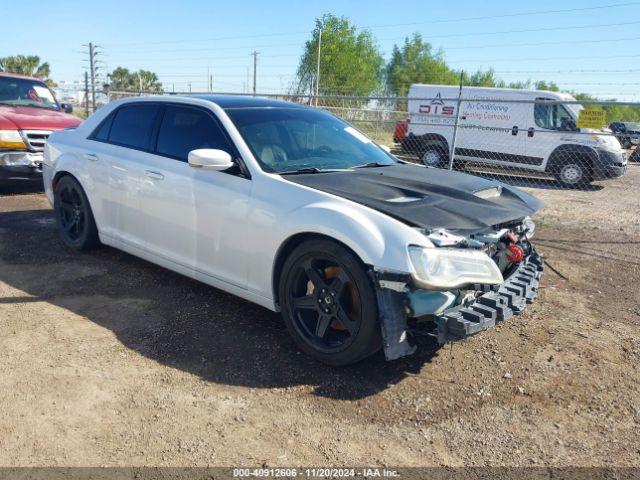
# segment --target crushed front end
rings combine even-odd
[[[464,236],[442,229],[421,230],[435,247],[416,253],[426,256],[422,261],[418,255],[413,261],[415,266],[419,261],[426,266],[422,272],[419,267],[412,275],[373,270],[373,274],[377,289],[379,309],[386,357],[389,361],[415,352],[414,336],[425,333],[436,337],[440,344],[464,339],[522,312],[536,297],[544,266],[542,259],[530,242],[536,226],[531,219],[527,218],[498,225]],[[466,275],[455,272],[457,264],[469,271]]]

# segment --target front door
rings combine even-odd
[[[554,99],[546,98],[537,98],[533,111],[533,115],[529,118],[530,132],[527,138],[527,155],[538,159],[542,170],[546,165],[545,160],[549,158],[553,151],[569,137],[571,136],[571,125],[575,126],[575,120],[563,105],[555,103],[544,103]]]
[[[223,172],[192,168],[187,161],[190,150],[206,148],[225,150],[236,158],[236,150],[213,113],[203,108],[178,104],[168,104],[164,108],[158,131],[155,152],[144,162],[140,191],[140,208],[143,213],[147,247],[151,253],[200,273],[246,288],[247,278],[246,256],[242,253],[245,246],[247,226],[246,222],[251,181],[233,172]]]

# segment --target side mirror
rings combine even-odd
[[[226,170],[234,166],[231,155],[225,151],[217,149],[197,149],[189,152],[188,157],[188,162],[191,167],[196,168],[202,168],[211,170],[222,171]]]
[[[71,113],[73,112],[73,108],[72,104],[68,103],[61,103],[60,106],[62,110],[66,113]]]
[[[391,153],[391,148],[389,146],[385,145],[379,145],[379,147],[383,150],[388,153]]]

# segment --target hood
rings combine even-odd
[[[348,199],[389,215],[410,225],[430,229],[443,228],[459,234],[470,234],[488,227],[519,219],[531,215],[542,207],[541,201],[521,190],[499,182],[463,173],[408,164],[398,164],[393,166],[357,169],[335,172],[284,176],[287,180]]]
[[[78,118],[63,112],[42,108],[22,106],[14,106],[0,105],[0,129],[37,130],[60,130],[65,128],[78,126],[82,121]]]

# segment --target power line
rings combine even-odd
[[[375,25],[361,28],[384,28],[401,26],[420,25],[439,23],[452,23],[469,21],[494,19],[546,14],[565,13],[594,10],[615,8],[640,4],[635,0],[634,2],[629,2],[608,4],[597,6],[566,9],[519,12],[508,14],[491,15],[475,17],[441,19],[419,22]],[[270,33],[232,36],[185,40],[170,40],[146,42],[128,42],[114,43],[109,45],[118,46],[152,45],[175,44],[183,44],[227,40],[251,39],[258,38],[276,37],[300,35],[306,35],[310,31],[299,31]]]
[[[640,37],[632,37],[628,38],[605,39],[587,40],[556,41],[532,43],[526,43],[516,44],[510,43],[508,47],[519,47],[542,46],[551,45],[555,46],[557,45],[584,44],[597,43],[595,44],[604,43],[630,41],[640,40]],[[441,48],[446,51],[455,50],[466,50],[486,48],[504,48],[505,46],[503,42],[502,44],[478,45],[459,47],[450,47],[442,46]]]
[[[441,35],[429,35],[426,39],[437,38],[444,38],[461,37],[485,35],[495,35],[517,33],[547,32],[552,31],[562,31],[580,29],[610,27],[617,27],[640,24],[640,20],[633,22],[625,22],[605,24],[576,25],[570,26],[537,28],[513,30],[493,31],[465,33],[457,33]]]
[[[596,59],[628,58],[635,58],[640,57],[640,55],[608,55],[604,56],[580,56],[558,57],[542,57],[534,58],[530,57],[524,58],[515,58],[487,59],[483,60],[475,58],[474,59],[458,60],[447,59],[447,62],[455,62],[459,63],[466,62],[491,63],[506,61],[512,62],[527,61],[537,61],[560,60],[573,60]]]
[[[510,18],[522,16],[539,15],[545,14],[566,13],[604,9],[608,9],[639,4],[640,2],[635,1],[633,2],[629,2],[612,4],[590,7],[554,10],[547,10],[523,12],[507,14],[460,18],[439,19],[422,22],[414,22],[394,24],[378,25],[374,25],[368,28],[382,28],[404,26],[420,25],[440,23],[455,23],[469,21],[494,19],[505,18]]]

